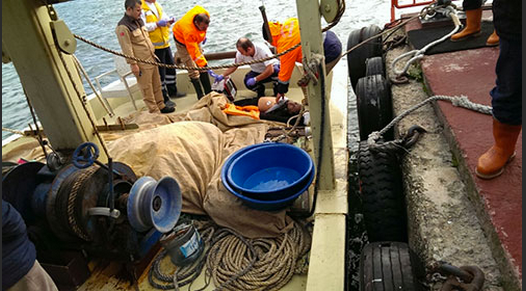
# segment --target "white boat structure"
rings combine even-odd
[[[69,174],[82,172],[70,164],[71,153],[82,144],[90,142],[101,150],[95,165],[88,166],[99,169],[114,166],[118,177],[135,176],[132,169],[115,158],[110,164],[106,143],[112,142],[103,139],[108,132],[125,135],[129,132],[139,134],[157,125],[127,124],[122,120],[131,115],[136,117],[147,116],[140,94],[132,80],[126,84],[129,90],[121,90],[122,98],[105,98],[104,103],[94,95],[86,96],[74,56],[76,40],[63,21],[56,16],[51,3],[47,5],[35,0],[3,1],[3,62],[10,61],[14,64],[31,105],[41,124],[41,129],[3,144],[3,158],[15,162],[20,158],[28,158],[28,152],[20,149],[37,149],[41,153],[31,152],[41,163],[32,161],[23,166],[34,175],[45,165],[52,172],[69,168],[68,174],[59,174],[59,183],[54,179],[41,197],[45,200],[35,208],[45,212],[52,208],[51,213],[43,214],[55,234],[67,228],[85,241],[92,241],[91,233],[87,234],[67,224],[61,226],[61,219],[49,201],[59,202],[57,187],[66,187],[64,179],[70,178]],[[311,123],[310,128],[313,137],[303,137],[316,166],[317,179],[308,192],[307,202],[311,203],[315,187],[317,192],[316,205],[302,206],[307,214],[312,209],[310,219],[313,226],[308,255],[308,272],[288,278],[281,290],[343,290],[345,285],[345,261],[347,198],[347,107],[340,104],[347,104],[348,85],[346,62],[340,62],[328,76],[323,75],[318,82],[310,82],[306,90]],[[91,255],[95,250],[82,250],[89,262],[90,278],[83,282],[84,276],[74,267],[82,258],[72,257],[62,266],[50,264],[46,266],[54,279],[58,277],[69,277],[69,283],[80,290],[96,290],[134,287],[143,290],[154,289],[147,280],[148,267],[159,248],[158,237],[151,238],[156,243],[149,246],[149,254],[142,257],[142,273],[135,273],[132,282],[121,280],[111,272],[119,267],[99,268],[100,258]],[[321,27],[318,1],[302,1],[297,10],[302,28],[303,55],[309,62],[315,52],[321,52]],[[198,102],[185,71],[179,70],[177,80],[178,90],[187,93],[186,97],[175,99],[177,110],[173,115],[183,114],[204,101]],[[238,85],[237,98],[253,97],[254,93],[243,88],[243,78],[249,67],[244,65],[231,75],[233,82]],[[304,74],[302,67],[298,65],[292,77],[288,98],[300,102],[304,97],[303,91],[295,85]],[[117,217],[120,205],[116,198],[114,206],[91,210],[77,222],[89,216]],[[124,85],[121,79],[105,87],[98,86],[100,92],[107,97],[108,89]],[[3,183],[4,193],[14,190],[5,186],[21,183],[10,171],[11,179]],[[338,5],[337,1],[326,4],[326,11],[337,11]],[[139,195],[143,194],[146,181],[133,179],[136,183],[143,182],[138,186]],[[83,199],[96,199],[100,193],[90,193]],[[205,277],[202,273],[193,286],[202,286],[200,282]],[[14,204],[29,206],[13,197]],[[151,156],[141,156],[142,161],[155,158]],[[110,190],[109,199],[119,193]],[[46,145],[34,142],[38,140],[47,140]],[[65,235],[61,239],[72,241],[70,236]],[[47,158],[46,162],[42,148],[46,148]],[[87,161],[81,157],[77,160],[82,164]],[[163,183],[154,179],[158,188]],[[120,207],[121,218],[126,211]],[[216,98],[221,98],[221,94],[211,94]],[[134,264],[141,259],[131,258]],[[132,183],[125,183],[128,191]],[[206,290],[214,290],[213,283]],[[87,210],[78,205],[80,212]],[[131,150],[124,147],[121,153]],[[55,153],[59,153],[62,161]],[[183,186],[183,202],[185,194]]]

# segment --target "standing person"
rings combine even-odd
[[[482,8],[482,0],[464,0],[462,5],[466,15],[466,27],[461,31],[451,36],[450,39],[453,42],[465,40],[480,35],[481,30]],[[486,46],[497,46],[499,43],[499,37],[496,32],[496,30],[491,34],[486,41]]]
[[[280,70],[280,65],[278,60],[274,58],[262,63],[250,64],[251,71],[245,75],[244,82],[246,87],[250,90],[257,92],[257,98],[261,97],[265,95],[265,83],[276,81]],[[243,37],[238,39],[236,45],[237,51],[235,59],[235,63],[241,63],[260,59],[272,56],[270,49],[265,44],[259,43],[253,43],[250,39]],[[220,80],[234,72],[238,67],[233,67],[228,69],[218,78],[215,80]]]
[[[8,202],[2,200],[2,290],[13,291],[39,291],[58,290],[52,279],[42,267],[36,259],[36,252],[34,244],[29,240],[26,229],[26,226],[19,212]]]
[[[496,85],[490,92],[492,99],[493,129],[494,144],[489,150],[479,157],[476,172],[477,176],[484,179],[491,179],[501,175],[507,163],[512,160],[515,155],[515,148],[517,140],[522,128],[522,17],[521,0],[494,0],[492,8],[495,28],[500,39],[500,51],[496,66]]]
[[[188,67],[203,67],[207,66],[207,61],[202,52],[201,46],[206,40],[206,32],[210,22],[210,17],[209,12],[199,5],[197,5],[190,10],[179,20],[175,23],[172,29],[177,50],[176,56],[182,63]],[[210,80],[206,72],[200,72],[197,70],[189,70],[188,74],[196,92],[198,99],[211,92],[211,87]],[[209,69],[208,74],[215,78],[219,76]]]
[[[146,0],[142,2],[142,12],[141,17],[149,34],[150,39],[155,47],[155,54],[159,59],[161,63],[174,65],[173,55],[171,50],[169,41],[170,35],[170,27],[175,21],[173,17],[167,17],[164,12],[159,2],[155,0]],[[178,93],[176,83],[176,73],[175,69],[158,66],[162,85],[162,90],[165,104],[169,106],[176,106],[170,99],[170,97],[183,97],[187,94]]]
[[[144,26],[144,23],[140,16],[142,12],[141,5],[141,0],[125,0],[125,14],[118,24],[115,31],[117,35],[119,43],[124,54],[132,56],[149,61],[159,61],[154,53],[155,49]],[[125,59],[130,65],[131,70],[137,79],[140,88],[143,95],[143,99],[150,113],[170,113],[175,111],[174,107],[165,105],[163,99],[160,75],[158,70],[155,65],[140,63],[129,59]]]
[[[264,23],[263,27],[263,35],[264,39],[276,48],[278,54],[301,42],[299,26],[299,22],[297,18],[288,18],[284,23],[276,22],[270,22],[268,23],[271,36],[267,34]],[[292,75],[295,64],[295,62],[302,62],[302,51],[300,46],[288,53],[280,57],[280,63],[281,67],[279,72],[276,98],[278,102],[288,91],[289,81]],[[335,33],[331,31],[327,31],[322,34],[326,69],[327,74],[331,71],[338,61],[342,51],[342,45]]]

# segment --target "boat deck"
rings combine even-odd
[[[459,171],[467,185],[469,192],[474,194],[470,199],[475,203],[478,213],[478,217],[481,221],[486,234],[492,243],[493,256],[508,273],[522,281],[522,132],[517,143],[515,159],[507,166],[504,172],[500,177],[490,180],[479,179],[475,174],[475,169],[478,157],[486,151],[493,143],[491,116],[456,107],[445,101],[438,101],[435,110],[444,126],[446,137],[459,163]],[[424,78],[431,95],[466,96],[473,102],[491,106],[491,98],[488,92],[494,87],[496,78],[495,67],[499,52],[498,47],[487,47],[476,49],[466,50],[425,56],[421,63]],[[406,31],[421,28],[420,22],[414,21],[406,27]]]

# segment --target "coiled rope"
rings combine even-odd
[[[387,125],[381,130],[372,132],[368,137],[368,144],[371,145],[375,144],[388,130],[396,124],[402,119],[414,111],[432,101],[439,100],[447,101],[451,102],[454,106],[461,107],[475,111],[485,114],[492,115],[492,107],[490,106],[475,103],[469,100],[468,97],[463,95],[459,96],[455,96],[435,95],[413,106],[402,113],[395,118]]]
[[[167,252],[163,250],[155,259],[148,277],[151,285],[155,288],[165,290],[178,288],[189,284],[189,290],[193,281],[201,272],[205,265],[205,286],[197,290],[204,290],[209,284],[213,280],[217,290],[278,290],[290,281],[294,274],[304,274],[308,270],[307,255],[310,248],[311,240],[310,233],[298,222],[294,222],[293,228],[288,232],[276,238],[246,239],[235,231],[227,228],[219,228],[210,223],[205,223],[198,227],[205,244],[205,250],[200,258],[189,266],[177,269],[173,275],[166,275],[160,269],[160,261],[166,256]],[[158,284],[156,280],[164,282],[170,284]]]
[[[310,247],[310,236],[304,228],[294,221],[294,227],[288,232],[276,238],[263,238],[246,240],[231,230],[223,229],[217,233],[207,258],[207,273],[211,275],[215,285],[219,286],[218,291],[224,287],[234,290],[278,290],[290,281],[293,275],[306,272],[307,266],[305,262],[300,260],[308,251]]]

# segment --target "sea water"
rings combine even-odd
[[[226,0],[222,1],[212,0],[191,1],[179,0],[175,1],[159,0],[164,9],[165,13],[178,19],[187,11],[196,5],[201,5],[210,12],[211,20],[207,33],[207,41],[203,48],[206,53],[235,50],[235,44],[238,38],[244,36],[248,37],[255,41],[263,41],[261,32],[262,18],[258,6],[265,5],[268,19],[282,21],[290,17],[297,17],[296,1],[286,0],[268,0],[264,1],[242,0]],[[53,5],[58,14],[59,18],[64,20],[72,32],[96,43],[114,50],[120,50],[114,29],[124,13],[124,0],[92,0],[88,1],[76,0]],[[348,36],[352,30],[373,24],[377,25],[382,28],[390,20],[390,0],[353,0],[346,2],[346,10],[340,22],[332,29],[339,37],[345,51]],[[33,122],[21,84],[13,64],[2,64],[2,127],[21,131]],[[77,39],[77,49],[75,53],[93,82],[94,77],[113,68],[112,55],[82,42]],[[222,60],[220,61],[211,61],[210,65],[228,64],[233,60]],[[2,141],[13,134],[9,132],[2,131]],[[89,95],[92,91],[84,80],[85,91]],[[175,44],[171,38],[171,48],[175,51]],[[322,27],[327,24],[322,18]]]

